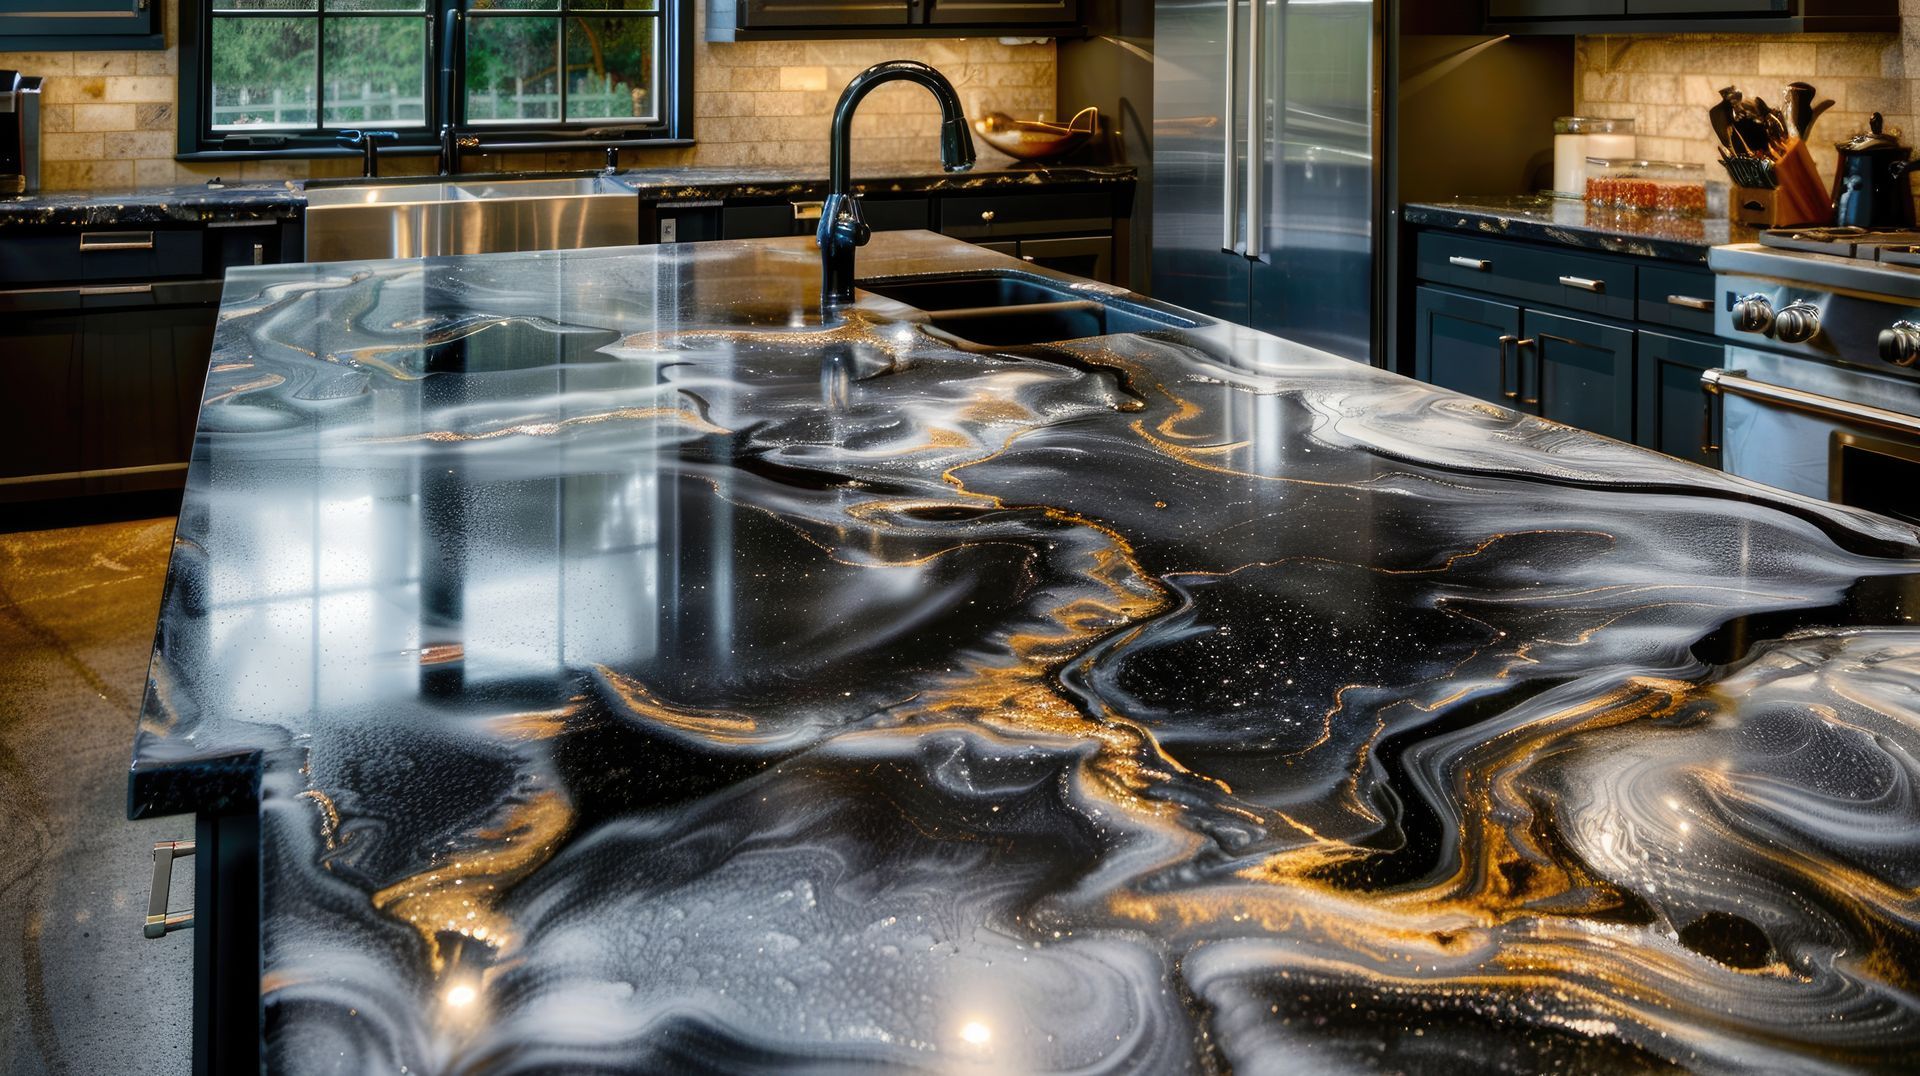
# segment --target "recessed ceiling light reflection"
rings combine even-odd
[[[961,1027],[959,1033],[961,1039],[967,1044],[977,1047],[984,1047],[990,1043],[992,1036],[991,1028],[982,1022],[976,1021],[970,1021]]]

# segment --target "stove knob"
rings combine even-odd
[[[1793,344],[1804,343],[1818,334],[1820,328],[1818,308],[1809,303],[1797,302],[1784,307],[1773,318],[1773,333],[1775,338],[1785,343]]]
[[[1906,321],[1898,321],[1890,328],[1881,332],[1878,338],[1878,348],[1880,356],[1885,362],[1904,367],[1912,366],[1920,361],[1920,324]]]
[[[1765,334],[1773,327],[1774,315],[1771,304],[1766,297],[1755,294],[1742,297],[1735,302],[1732,309],[1732,325],[1737,331],[1760,334]]]

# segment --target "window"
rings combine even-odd
[[[386,0],[184,0],[193,14],[182,21],[181,149],[184,156],[335,153],[340,129],[396,130],[402,148],[437,148],[442,123],[496,144],[603,144],[607,141],[684,139],[690,133],[689,0],[450,0]]]

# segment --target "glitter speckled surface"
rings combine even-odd
[[[1919,1058],[1920,774],[1920,542],[1896,522],[1785,496],[1224,324],[1015,349],[959,350],[876,296],[830,328],[816,314],[817,257],[804,240],[243,270],[230,278],[134,765],[134,807],[156,813],[245,798],[259,752],[267,1047],[281,1071],[1414,1071],[1910,1070]],[[1019,266],[927,233],[887,233],[860,255],[867,276]]]

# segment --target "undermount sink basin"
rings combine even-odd
[[[348,260],[627,245],[638,243],[638,197],[635,191],[602,175],[523,178],[455,177],[430,181],[376,181],[310,185],[307,189],[306,254],[309,261]]]
[[[989,347],[1008,347],[1171,328],[1193,328],[1196,322],[1118,294],[1111,286],[1090,283],[1075,285],[1012,270],[941,277],[915,277],[860,282],[859,288],[925,313],[924,324],[963,343]]]

